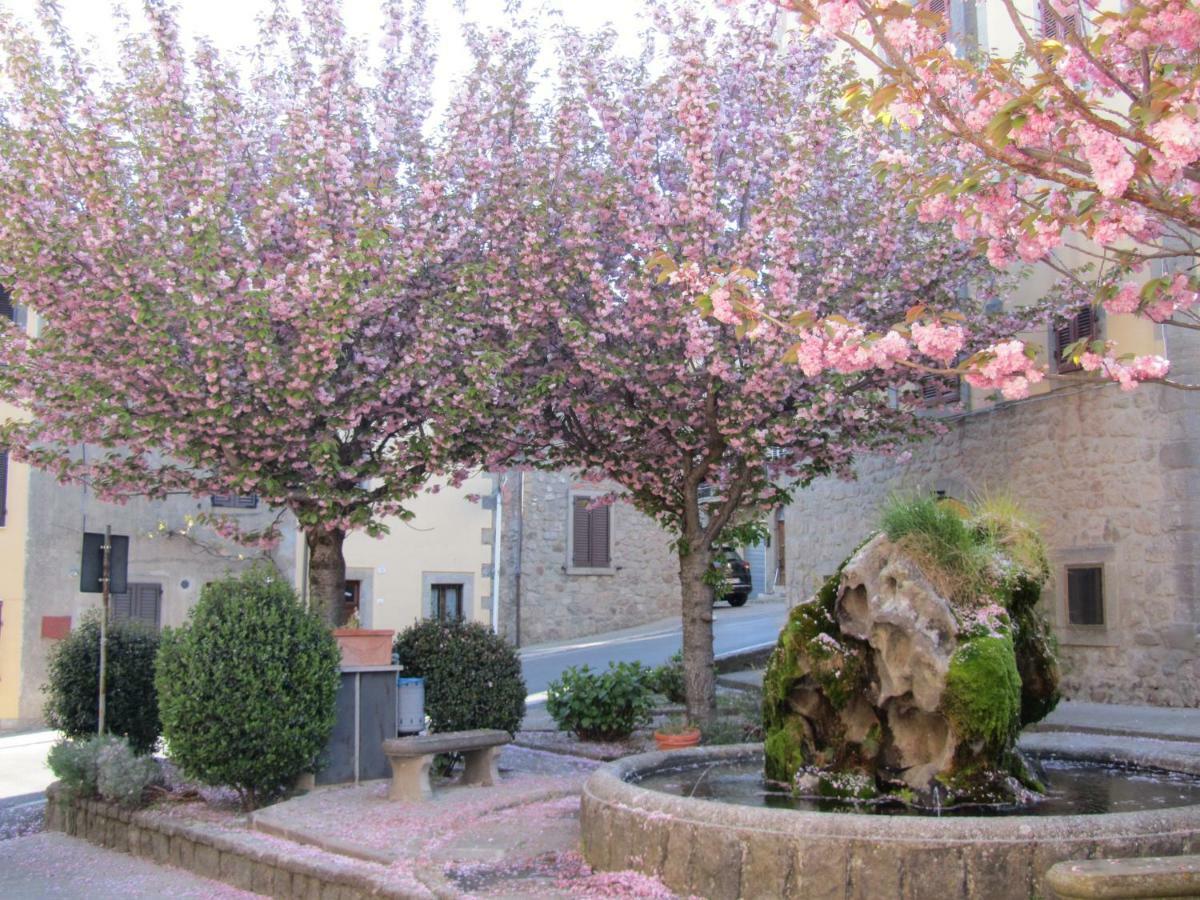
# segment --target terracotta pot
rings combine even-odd
[[[670,734],[657,731],[653,734],[659,750],[665,750],[680,749],[699,745],[701,735],[700,728],[691,728],[680,733]]]
[[[391,665],[394,630],[353,629],[341,628],[334,630],[334,636],[341,650],[343,667],[356,666],[370,666]]]

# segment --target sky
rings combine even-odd
[[[252,43],[256,34],[255,18],[267,8],[269,0],[176,0],[180,13],[180,24],[185,36],[205,35],[223,50],[232,51]],[[630,53],[636,52],[638,32],[647,24],[644,0],[525,0],[525,8],[559,12],[566,23],[590,31],[611,23],[620,35],[619,48]],[[439,34],[438,67],[434,88],[435,108],[445,108],[455,77],[466,70],[469,60],[458,34],[463,19],[454,0],[426,0],[430,22]],[[115,56],[116,38],[111,13],[114,3],[109,0],[59,0],[66,21],[72,23],[77,39],[92,49],[101,62],[111,63]],[[341,0],[349,32],[367,39],[369,49],[375,49],[381,19],[377,0]],[[467,19],[486,25],[498,25],[506,21],[505,0],[464,0]],[[34,0],[0,0],[0,4],[32,22]],[[134,23],[141,22],[138,0],[116,0],[116,5],[131,10]]]

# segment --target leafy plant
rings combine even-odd
[[[651,705],[648,672],[639,662],[609,664],[608,670],[601,673],[594,672],[587,666],[567,668],[547,689],[547,710],[560,728],[572,731],[585,740],[614,740],[628,737],[637,726],[649,723]]]
[[[651,670],[647,682],[650,690],[664,696],[673,703],[683,703],[686,699],[682,651],[677,651],[667,662],[656,667]]]
[[[489,728],[516,733],[524,716],[526,691],[518,655],[512,646],[480,624],[472,622],[444,622],[431,620],[416,624],[397,636],[395,650],[405,676],[425,678],[425,710],[434,732],[441,732]]]
[[[118,619],[107,627],[106,694],[106,731],[125,737],[137,753],[149,753],[154,747],[161,732],[155,683],[155,667],[160,638],[155,630],[141,623]],[[80,739],[95,735],[98,727],[100,612],[92,611],[84,615],[78,626],[50,652],[45,715],[48,725],[68,737]]]
[[[244,806],[250,809],[277,795],[301,773],[313,770],[333,728],[340,655],[330,631],[317,617],[301,608],[291,587],[264,567],[208,584],[183,627],[165,632],[159,655],[157,680],[164,734],[170,756],[187,776],[207,784],[228,785],[237,790]]]
[[[111,735],[103,735],[80,741],[72,740],[62,741],[52,747],[47,757],[48,765],[71,795],[82,798],[97,797],[126,806],[136,806],[142,803],[147,788],[161,781],[162,775],[158,761],[153,756],[139,755],[125,739]]]
[[[691,731],[696,727],[685,716],[672,716],[661,726],[656,729],[659,733],[666,735],[677,735],[684,734]]]

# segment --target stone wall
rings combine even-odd
[[[1200,519],[1200,464],[1195,443],[1200,436],[1200,403],[1195,395],[1152,385],[1124,394],[1114,385],[1068,387],[1037,398],[947,419],[948,433],[913,448],[910,459],[864,457],[854,482],[825,479],[800,492],[786,514],[790,603],[806,599],[868,533],[883,501],[893,491],[939,490],[964,501],[977,492],[1010,493],[1040,525],[1050,550],[1053,572],[1043,602],[1062,646],[1064,695],[1070,699],[1192,707],[1200,705],[1200,663],[1196,593]],[[1106,625],[1074,629],[1066,622],[1065,565],[1093,563],[1103,566]]]
[[[654,522],[626,503],[616,502],[611,509],[611,567],[587,573],[571,570],[569,555],[570,504],[572,492],[601,493],[613,486],[575,480],[568,473],[510,472],[502,478],[501,632],[520,646],[566,639],[634,626],[680,614],[680,593],[677,562],[668,545],[669,535]]]

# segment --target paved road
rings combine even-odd
[[[549,683],[560,675],[566,667],[584,665],[602,669],[610,662],[639,661],[651,666],[664,662],[681,647],[681,627],[678,620],[666,620],[637,628],[561,643],[528,647],[521,651],[522,667],[531,702],[537,702]],[[748,649],[775,641],[788,612],[784,601],[753,603],[737,609],[721,604],[714,609],[714,648],[717,655]]]
[[[0,738],[0,842],[9,839],[40,830],[44,807],[44,789],[54,778],[45,761],[48,750],[58,737],[56,732],[40,731],[8,735]]]

